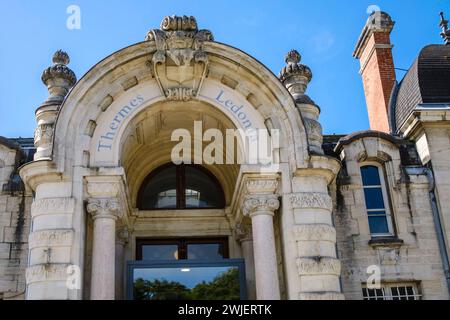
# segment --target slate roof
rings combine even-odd
[[[392,132],[397,133],[401,126],[418,104],[429,103],[446,103],[450,102],[450,45],[430,45],[423,48],[403,79],[393,91],[390,104],[390,121]]]

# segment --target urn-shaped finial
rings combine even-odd
[[[440,24],[441,30],[442,28],[441,36],[444,40],[445,44],[448,45],[450,44],[450,30],[448,27],[448,25],[449,21],[445,19],[444,14],[444,12],[440,12],[440,18],[441,16]]]
[[[300,64],[301,56],[299,52],[295,50],[292,50],[287,53],[285,58],[286,66],[282,68],[279,77],[282,82],[293,96],[295,98],[302,96],[305,92],[308,84],[312,78],[312,73],[310,68],[306,65]]]
[[[59,49],[53,56],[52,61],[53,61],[53,65],[44,70],[41,78],[43,82],[47,87],[49,92],[49,97],[46,102],[47,103],[58,104],[62,103],[69,90],[73,87],[77,80],[74,72],[67,66],[70,62],[70,59],[67,53]]]

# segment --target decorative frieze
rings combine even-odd
[[[301,225],[294,225],[292,229],[294,237],[297,241],[325,241],[336,242],[336,231],[334,227],[330,225],[324,224],[303,224]]]
[[[28,285],[34,283],[38,282],[51,281],[66,281],[68,275],[67,270],[68,264],[41,264],[28,267],[26,271],[26,281]]]
[[[121,218],[123,214],[122,209],[121,211],[120,205],[117,199],[113,198],[109,198],[105,199],[89,199],[87,207],[87,211],[91,214],[93,219],[102,218],[110,218],[114,219]]]
[[[29,248],[31,249],[39,247],[48,247],[67,246],[71,246],[72,244],[74,231],[69,229],[63,229],[61,230],[44,230],[32,232],[29,237]]]
[[[34,201],[31,207],[31,214],[33,218],[40,215],[61,214],[69,214],[74,212],[75,204],[75,199],[73,198],[63,197],[65,198],[47,198],[41,199]]]
[[[277,195],[262,195],[247,195],[243,203],[243,214],[246,216],[251,216],[260,213],[269,214],[267,213],[273,214],[275,210],[279,208],[280,203]]]
[[[246,186],[246,190],[250,193],[274,193],[277,189],[279,183],[277,179],[258,179],[254,178],[256,179],[250,179],[246,181],[245,186]]]
[[[333,207],[332,198],[326,193],[307,192],[309,193],[294,193],[289,195],[288,197],[293,208],[296,209],[310,208],[325,209],[331,211]]]
[[[327,257],[302,257],[297,259],[297,266],[299,275],[334,275],[339,276],[341,271],[341,265],[339,260],[335,258]]]

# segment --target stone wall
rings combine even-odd
[[[406,172],[408,167],[401,162],[398,146],[391,142],[375,137],[363,137],[345,145],[341,151],[345,166],[338,181],[334,197],[338,252],[342,265],[341,279],[346,299],[362,299],[362,285],[368,281],[367,268],[372,265],[379,266],[381,273],[381,283],[416,283],[422,295],[422,299],[449,299],[448,290],[445,280],[428,192],[428,178],[422,173],[418,175],[419,170]],[[360,166],[369,160],[376,161],[381,164],[385,176],[393,220],[395,235],[391,241],[374,241],[370,234],[360,171]]]
[[[0,144],[0,299],[23,299],[25,288],[25,270],[27,265],[28,245],[28,240],[30,216],[31,197],[16,188],[19,185],[11,186],[11,181],[12,175],[16,172],[18,161],[17,150],[12,149]]]

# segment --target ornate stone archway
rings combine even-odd
[[[166,17],[159,29],[150,30],[145,41],[123,49],[104,59],[81,78],[63,100],[74,80],[66,66],[68,59],[59,57],[48,74],[49,88],[58,87],[66,90],[50,90],[58,97],[43,106],[38,113],[38,132],[47,132],[36,139],[38,151],[35,161],[22,168],[21,176],[36,195],[32,210],[33,227],[30,244],[30,266],[27,271],[27,298],[32,299],[80,299],[86,296],[87,288],[79,290],[67,286],[67,266],[80,266],[80,277],[86,262],[86,218],[89,213],[93,220],[93,239],[90,299],[114,299],[114,245],[116,238],[116,225],[129,225],[134,210],[126,170],[121,162],[125,138],[130,132],[130,123],[144,112],[151,112],[159,103],[179,104],[196,102],[207,105],[221,113],[236,129],[279,129],[281,140],[277,153],[280,166],[277,172],[263,174],[253,166],[240,166],[226,212],[235,230],[248,218],[252,219],[256,273],[257,298],[340,298],[339,265],[334,247],[335,237],[331,219],[331,202],[327,187],[334,178],[339,168],[338,162],[322,155],[320,146],[321,132],[317,119],[319,110],[311,101],[299,99],[294,93],[305,89],[310,77],[299,64],[300,57],[289,56],[282,78],[289,90],[266,68],[253,58],[239,50],[214,41],[210,32],[198,29],[193,17]],[[286,291],[280,296],[280,276],[286,284]],[[279,221],[278,228],[273,227],[274,214]],[[275,246],[275,237],[280,239],[279,253]],[[241,234],[238,238],[247,240],[252,238]],[[42,250],[49,253],[42,259]],[[52,80],[67,79],[63,83]]]

